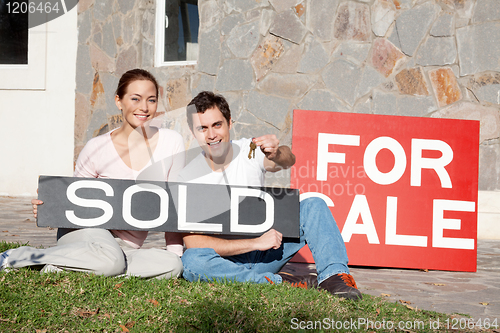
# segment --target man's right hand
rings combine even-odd
[[[43,204],[43,201],[37,199],[33,199],[31,202],[31,203],[33,206],[33,214],[36,219],[37,217],[37,206]]]
[[[277,249],[281,246],[283,234],[273,229],[271,229],[259,237],[255,239],[256,250],[263,251],[265,251],[271,249]]]

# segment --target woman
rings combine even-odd
[[[91,139],[82,150],[77,161],[74,173],[74,177],[129,179],[143,179],[165,181],[174,179],[185,163],[183,139],[176,131],[151,127],[147,124],[155,117],[158,101],[158,85],[155,79],[149,72],[139,69],[133,69],[122,75],[116,91],[115,102],[122,113],[123,123],[120,128]],[[58,229],[58,242],[56,247],[45,249],[36,249],[29,247],[23,247],[7,251],[1,254],[0,260],[2,268],[15,268],[38,265],[44,265],[43,271],[63,270],[82,271],[111,276],[123,274],[147,277],[168,278],[181,275],[182,265],[179,256],[171,252],[158,249],[140,249],[147,236],[148,231],[89,229],[74,230]],[[180,234],[166,233],[167,248],[182,248]],[[32,201],[36,218],[37,205],[44,203],[36,199]]]

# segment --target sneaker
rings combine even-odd
[[[306,289],[316,288],[317,286],[317,277],[314,275],[310,275],[296,276],[292,274],[284,272],[279,272],[278,275],[282,276],[282,281],[288,283],[293,287],[301,288]]]
[[[58,267],[51,264],[46,264],[40,272],[41,274],[46,273],[56,273],[63,272],[64,270]]]
[[[0,271],[6,270],[4,271],[8,271],[12,268],[8,265],[8,260],[11,253],[14,249],[10,249],[0,254]]]
[[[362,300],[362,293],[358,290],[355,282],[353,278],[350,274],[342,273],[330,277],[324,281],[319,285],[319,289],[323,289],[327,291],[336,296],[343,297],[347,299],[356,300]]]

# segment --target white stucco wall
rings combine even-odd
[[[76,7],[69,12],[52,21],[47,23],[47,36],[46,75],[45,90],[0,90],[0,123],[3,127],[0,131],[0,195],[25,196],[35,196],[39,174],[50,175],[72,176],[73,166],[76,62],[77,40],[77,11]]]

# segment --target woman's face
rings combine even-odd
[[[157,109],[157,103],[156,88],[153,82],[146,80],[137,80],[130,83],[127,87],[125,95],[120,100],[119,96],[115,96],[115,102],[118,108],[122,110],[124,122],[128,124],[133,128],[136,128],[144,125],[149,120],[153,119]]]

